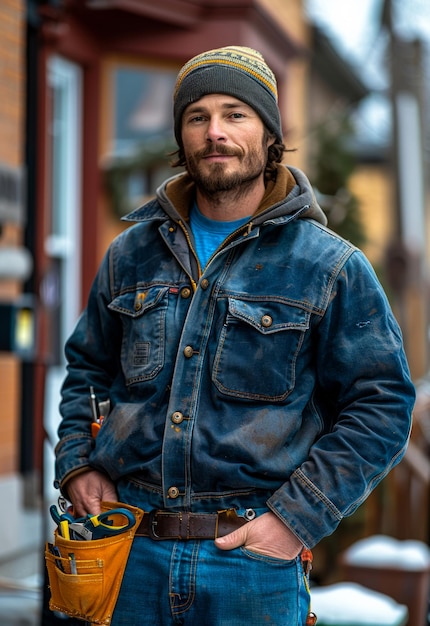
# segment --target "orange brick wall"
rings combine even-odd
[[[0,358],[0,403],[2,416],[0,420],[0,476],[12,473],[17,470],[18,450],[18,437],[19,423],[18,419],[19,399],[19,368],[18,361],[12,356],[7,355]]]
[[[23,145],[23,133],[22,135],[24,100],[23,96],[24,84],[23,63],[25,50],[24,29],[24,0],[1,0],[0,5],[0,136],[0,162],[16,167],[22,164]]]
[[[24,33],[24,0],[1,0],[0,7],[0,162],[11,167],[18,167],[22,165],[23,155],[24,91],[25,80],[24,71],[25,38]],[[15,357],[0,352],[0,405],[1,409],[0,430],[0,477],[17,471],[20,397],[19,380],[19,363]],[[0,245],[14,245],[22,238],[17,226],[5,225],[0,236]],[[14,298],[19,290],[19,286],[10,281],[0,281],[0,298]]]

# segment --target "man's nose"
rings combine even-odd
[[[221,120],[215,118],[211,118],[208,125],[207,130],[207,141],[212,142],[226,141],[226,134],[222,124]]]

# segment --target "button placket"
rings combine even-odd
[[[201,350],[205,345],[205,335],[207,327],[196,322],[202,315],[209,305],[209,295],[203,287],[190,294],[190,300],[186,301],[189,306],[187,317],[182,333],[180,350],[176,364],[171,385],[170,408],[167,417],[170,426],[165,429],[162,461],[163,469],[163,481],[164,505],[167,509],[171,507],[186,507],[190,505],[190,494],[189,490],[190,478],[189,473],[193,426],[194,428],[193,405],[196,394],[196,385],[200,384],[199,380],[202,354]],[[186,287],[182,287],[179,291],[180,298],[187,296]]]

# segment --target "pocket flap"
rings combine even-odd
[[[132,317],[138,317],[151,308],[157,305],[160,300],[161,300],[168,290],[168,287],[153,287],[145,289],[137,289],[120,295],[113,299],[107,308]]]
[[[233,298],[229,298],[229,314],[249,324],[263,334],[267,334],[284,330],[295,329],[303,331],[309,329],[310,312],[304,309],[282,301],[271,300],[253,301],[240,300]]]

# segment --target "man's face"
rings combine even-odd
[[[182,139],[188,172],[203,193],[212,194],[246,186],[256,180],[263,177],[267,159],[267,148],[275,139],[267,140],[262,120],[254,109],[236,98],[220,94],[210,94],[187,106],[182,119]]]

